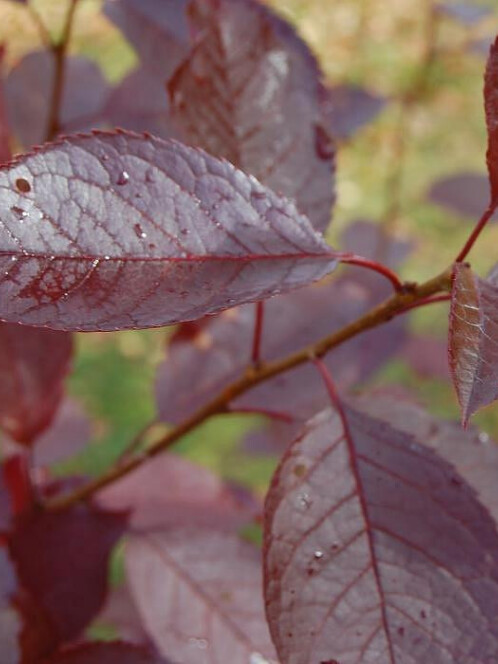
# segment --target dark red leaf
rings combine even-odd
[[[132,474],[101,491],[98,497],[99,504],[106,509],[124,511],[130,511],[130,526],[137,530],[154,530],[185,525],[234,529],[250,521],[259,510],[254,504],[247,506],[240,503],[232,491],[215,475],[208,470],[176,455],[169,454],[150,461],[143,465]]]
[[[261,565],[260,554],[255,548],[232,535],[199,529],[193,530],[183,529],[166,532],[131,537],[127,544],[126,557],[127,572],[134,598],[141,613],[146,628],[160,652],[183,664],[204,664],[207,660],[212,664],[271,664],[265,658],[273,659],[274,653],[265,619],[261,586]]]
[[[441,339],[425,335],[418,335],[412,334],[408,339],[403,351],[403,356],[414,371],[421,376],[428,378],[434,378],[440,380],[448,381],[450,378],[447,347],[447,343]]]
[[[20,604],[24,613],[29,612],[23,636],[24,655],[27,661],[36,661],[36,657],[50,654],[60,643],[78,638],[85,628],[100,610],[106,597],[109,554],[126,527],[124,517],[83,506],[57,513],[36,513],[20,521],[10,539],[10,552],[16,566],[22,590]]]
[[[165,660],[143,648],[124,642],[111,642],[107,643],[92,643],[82,644],[65,650],[43,661],[41,664],[168,664]]]
[[[48,126],[53,80],[55,73],[53,55],[46,51],[30,52],[10,71],[6,81],[6,96],[9,120],[13,130],[22,144],[27,148],[44,142]],[[108,94],[109,86],[98,67],[91,61],[82,57],[71,56],[66,59],[66,82],[61,106],[60,117],[63,128],[73,131],[89,128],[98,124]]]
[[[489,7],[474,4],[471,2],[441,2],[437,3],[436,8],[442,13],[466,25],[471,26],[481,21],[492,14],[493,10]]]
[[[19,637],[21,628],[19,617],[11,603],[11,599],[15,592],[17,583],[13,566],[4,548],[0,548],[0,651],[2,664],[19,664],[20,660],[19,641]]]
[[[348,140],[365,125],[373,121],[386,106],[387,100],[378,95],[357,86],[345,84],[322,90],[322,107],[326,120],[326,125],[331,135],[338,139]]]
[[[493,275],[486,280],[479,279],[467,264],[458,263],[454,265],[449,336],[449,356],[451,373],[461,407],[463,423],[467,423],[472,414],[480,408],[489,404],[498,398],[498,285]]]
[[[62,403],[56,416],[49,429],[37,439],[34,451],[34,464],[38,466],[47,466],[57,463],[74,455],[87,445],[91,437],[91,422],[80,404],[74,400],[67,397]]]
[[[3,224],[0,230],[0,317],[12,321],[69,330],[106,330],[158,326],[196,318],[245,302],[258,299],[307,284],[335,268],[335,255],[290,202],[279,197],[225,162],[179,143],[123,132],[99,132],[60,140],[14,162],[1,172]]]
[[[169,83],[172,115],[189,143],[200,146],[215,156],[224,157],[274,190],[295,199],[298,209],[308,217],[316,229],[324,231],[330,223],[333,200],[334,145],[324,126],[320,102],[321,74],[318,64],[308,48],[289,25],[263,6],[251,0],[193,0],[190,5],[190,18],[193,30],[198,36],[197,43]]]
[[[485,74],[484,91],[484,98],[486,119],[488,134],[488,139],[487,162],[490,181],[492,203],[498,203],[498,37],[492,46],[491,46]]]
[[[452,467],[414,439],[383,422],[347,408],[344,423],[336,412],[325,411],[312,420],[284,457],[268,495],[265,531],[265,591],[270,627],[282,664],[320,664],[325,661],[398,664],[409,661],[436,664],[474,661],[478,664],[492,662],[498,651],[498,558],[498,534],[492,518]]]
[[[188,52],[189,42],[189,34],[185,11],[189,0],[106,0],[104,7],[104,13],[124,34],[136,51],[144,67],[163,82],[167,80]]]
[[[63,382],[69,370],[73,351],[72,337],[69,333],[45,330],[12,324],[0,323],[0,426],[10,437],[23,444],[30,445],[51,423],[63,395]]]
[[[489,203],[489,182],[487,177],[478,173],[464,172],[438,180],[433,184],[428,193],[428,199],[433,202],[464,219],[478,220]],[[494,220],[498,217],[495,213]]]

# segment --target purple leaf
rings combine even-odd
[[[421,376],[441,380],[448,381],[450,377],[449,371],[447,345],[446,341],[433,337],[425,335],[418,335],[412,334],[408,339],[403,351],[403,356],[414,371]]]
[[[189,0],[106,0],[104,7],[104,13],[123,33],[136,51],[144,67],[148,69],[154,76],[164,81],[168,79],[187,54],[189,45],[189,35],[186,17],[186,8]]]
[[[365,220],[357,220],[348,224],[341,236],[341,247],[344,251],[354,253],[363,256],[372,260],[377,260],[394,269],[400,266],[410,254],[413,248],[413,244],[410,240],[389,236],[380,224]]]
[[[2,664],[19,664],[20,660],[19,643],[19,637],[21,628],[19,618],[11,603],[11,599],[16,589],[17,582],[15,576],[15,571],[5,549],[0,548],[0,649],[2,660]]]
[[[498,203],[498,36],[496,40],[491,46],[486,68],[484,83],[484,99],[486,120],[488,135],[487,163],[490,181],[492,203]]]
[[[492,14],[493,10],[489,7],[475,5],[468,2],[439,2],[436,6],[438,11],[468,26],[476,24]]]
[[[10,140],[10,128],[7,117],[7,112],[5,94],[4,65],[5,51],[3,47],[0,47],[0,164],[9,161],[11,157]]]
[[[487,177],[478,173],[464,172],[438,180],[432,186],[428,193],[428,199],[438,205],[466,220],[471,219],[475,220],[480,218],[489,201],[489,182]],[[498,218],[495,213],[494,219]]]
[[[10,538],[10,552],[15,563],[23,593],[21,606],[29,609],[29,615],[34,617],[28,623],[24,637],[25,658],[29,661],[37,661],[36,657],[49,654],[59,643],[77,638],[100,610],[106,597],[109,555],[126,526],[124,517],[81,506],[62,512],[42,512],[26,517],[20,522]]]
[[[261,564],[259,551],[234,536],[213,531],[180,529],[166,532],[131,537],[127,543],[126,556],[127,573],[133,594],[146,628],[161,653],[185,664],[228,664],[261,664],[274,656],[264,612],[261,584]]]
[[[289,201],[281,198],[225,162],[179,143],[120,131],[67,138],[22,157],[0,172],[3,226],[0,230],[0,319],[61,329],[93,331],[159,326],[196,318],[248,301],[260,299],[316,281],[336,266],[335,254]]]
[[[322,111],[326,119],[326,125],[331,135],[338,139],[348,140],[360,129],[374,120],[385,107],[387,103],[386,99],[360,87],[347,84],[343,84],[323,90],[322,97]]]
[[[287,23],[253,0],[193,0],[190,6],[190,18],[193,32],[199,36],[197,42],[170,82],[171,112],[187,142],[202,147],[215,156],[224,157],[274,190],[294,199],[299,210],[308,217],[316,229],[324,232],[330,222],[333,201],[334,145],[324,126],[320,103],[321,75],[318,64],[308,48]]]
[[[458,263],[454,265],[449,336],[449,356],[451,373],[462,411],[462,419],[465,424],[476,410],[489,404],[498,398],[498,287],[492,275],[486,280],[479,279],[466,264]]]
[[[155,530],[186,525],[234,529],[252,520],[255,515],[254,504],[249,507],[240,504],[233,492],[215,475],[208,470],[176,455],[169,454],[162,457],[152,459],[124,479],[116,482],[99,493],[98,501],[101,506],[110,510],[130,512],[130,527],[136,530]]]
[[[45,330],[12,324],[0,323],[0,427],[17,442],[29,445],[51,424],[63,395],[63,382],[69,370],[73,351],[72,337],[69,333]]]
[[[90,643],[78,645],[65,650],[42,662],[42,664],[168,664],[165,660],[151,653],[147,649],[123,642],[110,642],[108,643]]]
[[[48,125],[53,81],[55,73],[53,55],[44,51],[28,53],[10,72],[6,81],[6,97],[9,120],[13,130],[23,145],[27,148],[44,142]],[[73,56],[66,59],[66,84],[62,101],[60,115],[63,129],[73,131],[86,129],[97,124],[108,94],[109,87],[97,65],[87,59]]]
[[[491,662],[498,651],[498,564],[496,556],[498,537],[494,522],[470,489],[449,464],[405,434],[383,422],[347,408],[344,423],[336,412],[325,411],[309,422],[303,434],[290,448],[276,473],[267,500],[265,534],[265,592],[270,629],[282,664],[322,664],[329,661],[398,664],[409,661],[443,664],[450,662]]]
[[[106,604],[97,618],[98,623],[110,626],[114,629],[118,636],[124,640],[141,645],[145,645],[149,644],[149,638],[144,630],[140,615],[134,603],[127,582],[109,592]]]

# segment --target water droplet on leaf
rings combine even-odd
[[[323,558],[324,554],[322,551],[318,550],[314,552],[314,559],[316,560],[320,560]]]
[[[129,182],[130,178],[130,177],[127,171],[122,171],[118,177],[117,181],[117,185],[121,186],[125,185]]]
[[[145,239],[147,236],[147,235],[143,230],[140,224],[138,224],[138,223],[134,225],[134,231],[137,237],[141,239]]]
[[[209,644],[207,640],[203,638],[191,637],[188,641],[189,645],[198,649],[205,650],[207,649]]]
[[[20,221],[22,221],[28,217],[29,217],[29,213],[25,210],[17,206],[13,206],[12,205],[11,210],[16,216]]]

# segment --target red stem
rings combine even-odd
[[[366,268],[376,272],[387,278],[392,284],[397,293],[403,292],[405,290],[405,286],[394,272],[386,266],[378,262],[350,253],[340,253],[337,258],[341,263],[354,265]]]
[[[260,415],[265,416],[271,419],[288,423],[293,423],[297,420],[288,413],[277,411],[273,411],[268,409],[244,407],[236,407],[228,409],[231,414],[237,414]]]
[[[456,259],[457,263],[464,261],[471,249],[490,219],[493,215],[498,205],[498,201],[492,200],[489,206],[474,229],[463,248]]]
[[[264,301],[260,301],[256,303],[256,313],[252,352],[252,362],[253,366],[259,366],[261,362],[261,347],[264,317]]]
[[[25,453],[12,456],[4,462],[2,471],[3,479],[6,485],[11,502],[13,514],[17,516],[28,510],[33,502],[34,495],[30,472],[29,454]]]

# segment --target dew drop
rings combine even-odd
[[[143,239],[147,238],[147,235],[143,230],[140,224],[138,224],[138,223],[134,225],[134,231],[137,237],[141,239]]]
[[[480,432],[478,435],[478,439],[481,444],[486,445],[490,442],[490,435],[485,432]]]
[[[104,258],[105,261],[109,261],[110,260],[110,256],[109,255],[105,255]]]
[[[298,497],[297,501],[299,506],[305,509],[309,509],[312,505],[312,501],[308,493],[301,493]]]
[[[196,648],[201,650],[205,650],[207,649],[209,644],[207,640],[203,638],[191,637],[188,641],[189,645]]]
[[[29,217],[29,213],[25,210],[17,206],[12,206],[10,209],[17,217],[20,221],[22,221],[28,217]]]
[[[16,256],[12,256],[11,259],[12,262],[17,262],[17,258]]]
[[[22,193],[29,193],[31,190],[31,186],[29,182],[24,178],[19,178],[15,180],[15,185],[18,191]]]
[[[119,175],[117,181],[116,180],[117,185],[121,186],[125,185],[129,182],[130,178],[128,172],[123,170]]]
[[[315,560],[320,560],[323,558],[324,554],[322,551],[318,550],[314,552],[313,556]]]
[[[315,146],[316,152],[319,158],[323,160],[330,160],[334,155],[334,144],[332,138],[326,130],[322,125],[315,125]]]

